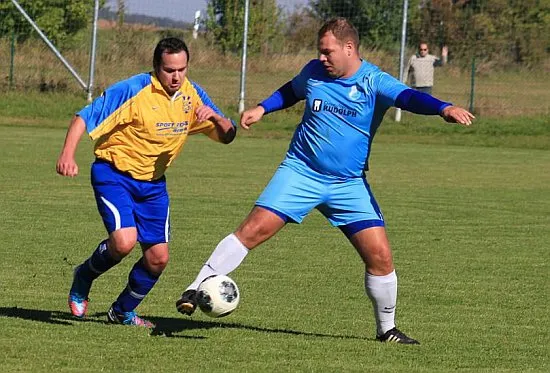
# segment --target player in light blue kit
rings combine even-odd
[[[305,100],[305,112],[291,142],[285,158],[248,216],[235,231],[220,242],[193,282],[176,303],[177,309],[184,314],[192,314],[196,307],[196,289],[205,278],[219,274],[228,274],[239,266],[249,251],[273,236],[289,222],[300,223],[313,208],[318,209],[332,225],[340,228],[356,249],[365,264],[365,289],[373,304],[379,341],[412,344],[419,344],[395,327],[395,312],[397,296],[397,280],[390,247],[385,230],[383,217],[365,177],[372,140],[388,108],[394,106],[419,114],[442,116],[448,122],[470,125],[474,116],[466,110],[411,89],[377,67],[361,59],[358,52],[359,38],[356,30],[345,18],[336,18],[327,22],[320,30],[318,36],[319,59],[310,61],[298,75],[257,106],[244,112],[240,123],[245,129],[262,118],[264,114],[289,107],[301,100]]]

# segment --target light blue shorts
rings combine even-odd
[[[97,160],[92,164],[91,173],[91,181],[100,215],[109,234],[121,228],[136,227],[138,235],[138,242],[146,244],[168,243],[170,236],[169,211],[169,198],[164,177],[154,181],[143,181],[137,180],[125,173],[119,171],[108,162]]]
[[[364,177],[342,179],[321,174],[308,168],[285,161],[281,164],[256,202],[257,206],[263,207],[274,212],[287,217],[296,223],[301,223],[305,216],[314,208],[318,209],[329,221],[334,226],[345,226],[358,222],[365,222],[364,227],[375,226],[384,226],[383,216],[366,180]]]

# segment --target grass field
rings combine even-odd
[[[92,160],[91,143],[84,138],[78,153],[82,175],[70,180],[55,175],[55,163],[71,113],[83,103],[67,97],[1,95],[0,100],[0,157],[3,166],[0,182],[0,235],[2,242],[0,268],[0,372],[177,372],[452,372],[546,372],[550,370],[549,270],[550,214],[550,153],[548,120],[524,120],[521,133],[513,132],[518,123],[483,123],[473,130],[462,130],[425,120],[414,127],[386,122],[373,147],[369,180],[385,215],[399,277],[398,326],[423,343],[419,346],[386,345],[375,342],[372,310],[363,288],[363,268],[357,255],[338,230],[333,228],[315,211],[299,226],[291,225],[248,257],[242,266],[232,274],[243,292],[240,306],[229,318],[216,320],[197,313],[190,319],[177,314],[174,303],[217,242],[239,224],[283,157],[294,118],[292,113],[266,117],[266,126],[280,122],[274,130],[260,127],[226,147],[194,136],[168,173],[172,219],[171,262],[162,278],[138,310],[160,326],[153,335],[142,329],[106,324],[106,310],[125,284],[127,273],[139,256],[137,249],[124,262],[97,280],[91,292],[90,317],[82,322],[71,318],[65,303],[73,267],[87,257],[105,235],[89,184],[89,165]]]

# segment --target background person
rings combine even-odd
[[[409,88],[398,80],[362,59],[359,54],[359,37],[356,29],[345,18],[335,18],[324,24],[318,34],[318,59],[310,61],[299,74],[258,105],[242,113],[240,123],[246,130],[268,113],[289,107],[305,99],[305,111],[292,139],[286,156],[250,213],[235,231],[220,241],[194,281],[190,284],[176,303],[177,310],[190,316],[196,308],[196,290],[202,281],[212,275],[227,274],[236,269],[250,251],[273,236],[289,222],[300,223],[313,208],[318,209],[332,225],[340,228],[358,252],[365,265],[365,291],[372,302],[376,323],[376,337],[378,341],[411,344],[419,343],[396,328],[395,317],[397,298],[397,278],[382,213],[372,193],[364,172],[368,167],[368,158],[372,141],[387,109],[393,106],[419,114],[440,115],[447,121],[470,126],[473,116],[468,111]]]
[[[156,283],[169,260],[168,243],[170,235],[169,200],[164,173],[181,150],[189,135],[202,133],[219,142],[230,143],[237,132],[234,124],[221,113],[201,87],[187,79],[189,54],[186,44],[178,38],[165,38],[156,45],[153,58],[154,72],[140,74],[115,84],[77,114],[70,124],[56,167],[57,174],[73,177],[79,173],[75,159],[77,145],[85,130],[95,142],[94,152],[96,159],[91,168],[91,181],[98,209],[109,236],[100,243],[90,257],[76,268],[68,300],[71,313],[80,319],[86,315],[90,288],[95,279],[117,264],[132,251],[136,242],[140,243],[143,254],[129,273],[128,284],[108,311],[108,322],[153,327],[151,323],[137,316],[135,309]]]
[[[442,66],[447,63],[448,49],[446,45],[442,47],[441,59],[429,53],[428,43],[421,42],[419,45],[417,54],[411,56],[405,69],[405,76],[412,88],[425,93],[432,94],[432,91],[434,83],[434,73],[435,67]]]

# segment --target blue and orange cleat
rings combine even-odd
[[[107,318],[110,323],[127,325],[143,327],[150,329],[155,328],[155,324],[138,316],[135,311],[128,312],[124,312],[120,314],[114,311],[112,305],[107,314]]]
[[[85,317],[87,313],[88,299],[80,297],[80,296],[74,294],[70,294],[68,300],[68,304],[71,312],[73,316],[80,318],[84,318]]]
[[[87,283],[79,277],[77,273],[80,267],[79,265],[74,272],[73,278],[73,282],[69,293],[68,300],[68,304],[72,315],[78,318],[83,318],[87,315],[88,300],[89,302],[88,296],[91,284]]]

